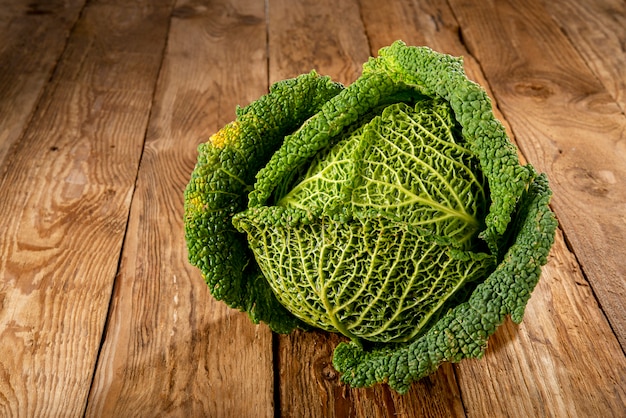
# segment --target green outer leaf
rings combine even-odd
[[[355,217],[345,222],[325,216],[318,216],[297,208],[262,206],[239,213],[233,219],[233,223],[239,230],[247,232],[250,245],[263,272],[282,304],[303,321],[318,328],[343,334],[356,341],[360,339],[379,342],[406,341],[413,339],[456,291],[470,281],[482,279],[494,269],[494,256],[468,251],[460,251],[439,243],[420,229],[409,224],[377,216]]]
[[[532,168],[520,165],[515,146],[510,141],[502,124],[493,115],[491,101],[483,88],[465,76],[461,59],[437,53],[427,48],[407,47],[403,42],[395,42],[390,46],[380,50],[378,60],[371,60],[365,65],[364,73],[383,71],[397,83],[403,83],[416,89],[427,95],[436,95],[443,98],[449,102],[462,129],[463,135],[480,162],[484,174],[487,178],[490,188],[491,206],[485,221],[487,228],[481,235],[489,245],[494,254],[498,254],[497,241],[505,232],[521,195],[532,177]]]
[[[376,212],[377,216],[398,220],[422,228],[424,233],[435,234],[440,240],[460,249],[469,249],[481,226],[481,222],[486,210],[486,184],[472,152],[457,137],[452,113],[447,102],[442,100],[422,99],[412,106],[403,102],[386,106],[382,112],[331,147],[317,154],[303,179],[275,204],[279,206],[296,207],[306,211],[331,215],[338,210],[345,214]]]
[[[231,222],[233,215],[245,209],[247,205],[247,196],[257,171],[266,163],[287,134],[295,130],[308,118],[319,111],[320,107],[343,89],[341,85],[313,72],[272,85],[269,93],[244,108],[238,108],[236,120],[227,125],[198,147],[198,161],[185,191],[185,234],[190,262],[201,270],[213,296],[234,308],[247,311],[254,322],[262,320],[277,332],[287,332],[302,324],[277,302],[267,282],[260,272],[248,248],[246,237],[235,229]]]
[[[552,244],[557,223],[549,207],[551,194],[546,176],[542,174],[535,178],[521,199],[514,232],[515,240],[495,271],[475,289],[469,300],[456,306],[435,323],[424,336],[409,344],[380,346],[368,352],[354,344],[340,343],[334,351],[333,365],[342,375],[341,380],[355,387],[362,387],[384,382],[400,393],[405,393],[413,382],[433,372],[444,362],[457,362],[465,358],[482,357],[488,340],[509,313],[514,322],[521,322],[525,307],[540,276],[541,268],[546,262]]]
[[[288,137],[263,169],[258,172],[255,186],[249,197],[249,207],[263,205],[281,180],[310,160],[316,153],[330,145],[342,130],[376,107],[388,103],[405,100],[412,95],[417,96],[441,97],[449,102],[462,129],[462,133],[472,152],[478,157],[482,170],[488,181],[490,189],[491,204],[485,220],[486,228],[481,234],[494,254],[498,255],[498,241],[505,232],[517,203],[531,177],[530,169],[520,165],[515,148],[508,138],[504,127],[493,115],[491,102],[483,88],[466,78],[461,59],[436,52],[426,47],[406,46],[402,41],[396,41],[391,46],[380,49],[378,58],[371,58],[363,67],[363,74],[353,83],[322,106],[321,111],[306,122],[298,131]]]
[[[249,207],[262,206],[270,196],[275,186],[285,177],[315,156],[321,150],[331,144],[332,139],[340,134],[344,129],[358,120],[362,116],[381,104],[389,101],[394,102],[393,97],[402,90],[402,86],[395,85],[385,74],[374,74],[366,76],[361,76],[352,84],[322,106],[321,110],[307,121],[300,129],[285,138],[283,144],[272,156],[268,164],[257,173],[257,180],[252,191],[249,196]]]

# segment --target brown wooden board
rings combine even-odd
[[[235,116],[235,106],[245,104],[267,92],[266,29],[263,2],[222,0],[207,4],[179,1],[173,11],[169,38],[155,99],[133,201],[105,339],[90,398],[87,416],[125,416],[129,410],[147,416],[268,417],[274,417],[273,397],[272,336],[266,325],[255,326],[246,315],[231,309],[211,297],[199,271],[188,263],[183,230],[183,192],[197,157],[196,147]]]
[[[572,45],[580,54],[593,73],[620,107],[623,113],[626,113],[626,3],[622,0],[605,0],[583,1],[559,0],[547,0],[543,2],[545,9],[553,18],[554,24],[561,28],[571,41]]]
[[[34,112],[40,97],[66,45],[66,41],[74,25],[85,2],[84,0],[75,0],[66,2],[54,1],[38,1],[26,2],[19,0],[5,0],[0,3],[0,65],[0,163],[12,145],[20,138]]]
[[[10,416],[76,416],[83,413],[102,334],[123,238],[155,82],[161,58],[161,49],[155,39],[165,40],[167,9],[153,9],[151,1],[126,9],[97,5],[85,7],[57,69],[24,136],[5,159],[5,173],[0,182],[0,210],[13,216],[0,219],[0,306],[12,308],[0,310],[0,398],[2,414]]]
[[[355,0],[336,2],[325,1],[316,2],[276,0],[269,3],[269,27],[268,40],[270,81],[274,82],[309,72],[314,69],[320,74],[330,76],[335,81],[345,84],[351,83],[360,74],[362,64],[369,56],[368,41],[360,18],[358,5]]]

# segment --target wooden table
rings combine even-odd
[[[363,417],[467,416],[472,417],[626,417],[626,51],[626,3],[622,0],[383,1],[379,0],[196,0],[94,0],[38,1],[0,0],[0,416]],[[319,333],[272,334],[265,325],[254,326],[246,316],[212,299],[197,270],[188,264],[182,224],[183,192],[195,163],[197,145],[234,117],[234,110],[266,93],[270,83],[315,69],[347,85],[359,75],[363,61],[396,39],[464,57],[467,75],[485,86],[525,160],[549,176],[554,194],[552,205],[560,223],[554,248],[520,326],[508,321],[493,335],[484,359],[445,365],[401,396],[383,386],[355,390],[342,385],[330,362],[338,337]]]

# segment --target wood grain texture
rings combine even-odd
[[[58,0],[25,2],[20,0],[7,0],[0,3],[0,68],[0,163],[4,159],[5,155],[26,129],[27,124],[34,112],[39,99],[65,47],[67,39],[73,26],[78,18],[85,1],[77,0],[63,2]]]
[[[513,128],[519,147],[530,162],[540,171],[548,173],[554,193],[552,205],[571,245],[622,346],[626,348],[626,267],[623,250],[626,245],[626,118],[614,100],[594,75],[569,40],[552,20],[541,3],[531,0],[520,2],[474,3],[461,0],[454,0],[450,3],[464,30],[464,37],[473,55],[479,60],[502,111]]]
[[[105,321],[125,228],[161,52],[136,40],[134,32],[150,31],[153,38],[165,39],[166,29],[158,20],[164,13],[151,13],[151,7],[124,10],[94,5],[85,9],[58,67],[24,136],[6,159],[6,171],[0,182],[0,211],[14,215],[0,220],[0,357],[0,414],[10,416],[54,416],[81,415],[85,405]]]
[[[335,81],[345,84],[352,83],[361,72],[362,65],[369,57],[368,41],[360,18],[358,5],[355,0],[336,2],[325,0],[316,2],[279,0],[269,2],[269,31],[268,38],[270,59],[269,63],[270,81],[274,82],[314,70],[323,75],[329,75]]]
[[[555,22],[567,35],[573,46],[581,55],[594,74],[619,105],[623,113],[626,113],[626,3],[622,0],[605,0],[583,1],[557,0],[555,1],[544,1],[544,6]]]
[[[197,157],[196,146],[233,118],[236,105],[244,105],[268,91],[265,39],[266,28],[263,1],[223,1],[214,2],[180,1],[173,10],[170,33],[134,197],[105,340],[89,400],[88,416],[127,416],[128,412],[144,416],[273,417],[272,335],[267,326],[254,326],[248,317],[213,299],[198,270],[188,263],[183,230],[183,192]]]

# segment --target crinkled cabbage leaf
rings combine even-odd
[[[406,341],[414,338],[451,296],[466,283],[485,277],[495,266],[494,256],[473,250],[486,208],[486,185],[475,159],[457,131],[449,106],[445,102],[423,99],[412,105],[402,102],[387,106],[367,123],[362,123],[328,150],[317,155],[302,178],[271,206],[252,208],[234,216],[234,225],[247,235],[258,264],[280,302],[302,321],[319,328],[344,334],[356,341],[360,339],[379,342]]]

